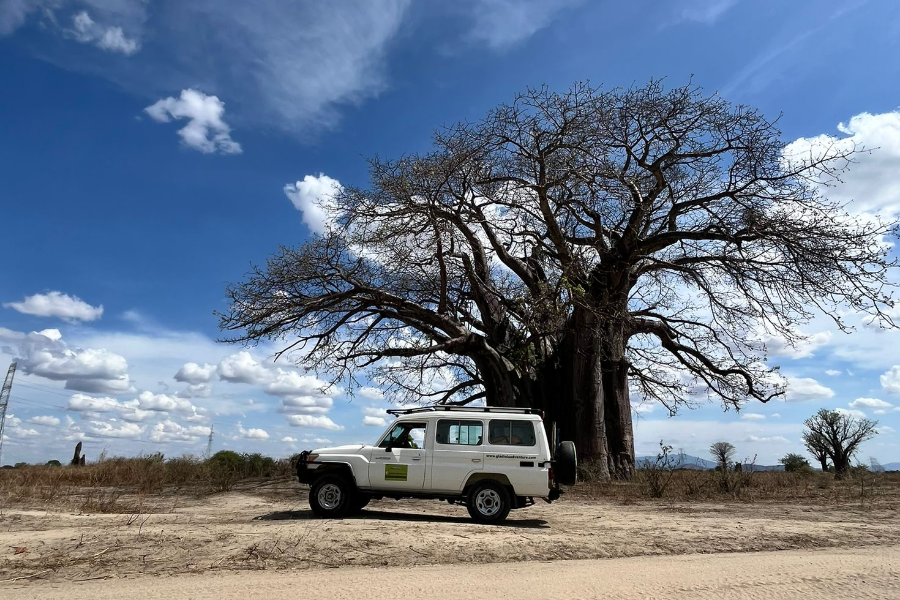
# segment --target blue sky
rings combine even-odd
[[[665,76],[672,85],[693,82],[780,119],[785,143],[824,135],[870,147],[834,194],[853,202],[860,213],[900,214],[900,189],[891,176],[900,166],[900,4],[890,1],[687,0],[612,2],[565,0],[467,0],[454,3],[360,0],[339,3],[213,0],[0,0],[0,196],[6,261],[0,283],[0,366],[18,357],[21,369],[10,405],[2,462],[65,459],[76,439],[83,439],[90,459],[107,446],[110,454],[204,452],[210,423],[216,428],[215,447],[282,455],[320,444],[373,440],[380,432],[385,402],[373,388],[351,399],[343,392],[319,393],[315,376],[271,360],[274,347],[242,348],[219,344],[214,310],[225,309],[224,288],[281,245],[301,244],[316,224],[315,215],[297,210],[327,191],[327,183],[366,185],[366,157],[427,150],[433,128],[480,116],[528,85],[564,89],[579,79],[614,88]],[[801,421],[825,405],[880,419],[882,433],[862,447],[861,460],[900,461],[896,429],[900,429],[900,333],[875,330],[851,314],[858,331],[842,335],[823,317],[803,327],[810,340],[796,349],[771,341],[770,353],[790,382],[789,401],[747,405],[738,415],[711,404],[669,419],[662,407],[638,406],[637,454],[652,454],[660,439],[703,457],[710,442],[726,438],[744,455],[771,464],[788,451],[800,451]]]

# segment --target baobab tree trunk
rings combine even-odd
[[[577,306],[571,316],[563,339],[552,356],[547,357],[534,371],[527,372],[503,360],[498,361],[490,357],[476,357],[475,361],[484,379],[488,406],[515,406],[539,408],[545,412],[545,426],[557,423],[561,439],[574,441],[580,461],[593,463],[600,478],[629,478],[634,475],[635,461],[633,429],[628,382],[628,363],[624,356],[625,340],[621,326],[601,326],[593,312]]]
[[[561,439],[574,441],[580,462],[591,462],[596,465],[599,477],[605,479],[610,477],[606,411],[601,358],[602,342],[593,312],[577,307],[570,318],[566,333],[555,354],[547,358],[536,373],[533,395],[534,405],[545,410],[545,420],[548,427],[554,422],[558,425]]]
[[[835,479],[839,480],[843,479],[849,474],[850,468],[850,457],[842,454],[837,454],[832,457],[833,467],[834,465]]]
[[[633,429],[628,378],[629,363],[625,357],[626,341],[624,330],[621,324],[611,323],[604,326],[600,337],[601,349],[601,373],[603,393],[609,472],[612,477],[628,479],[634,475],[635,459]]]

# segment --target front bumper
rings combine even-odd
[[[305,484],[309,484],[313,483],[316,477],[316,471],[320,465],[317,462],[308,460],[309,451],[302,451],[299,456],[297,466],[297,474],[299,482]]]

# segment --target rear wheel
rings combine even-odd
[[[346,513],[354,504],[355,491],[350,483],[342,477],[331,475],[326,475],[316,480],[311,486],[309,496],[310,507],[317,516],[328,518],[337,518]]]
[[[506,519],[511,509],[511,500],[506,487],[495,481],[489,480],[476,484],[471,490],[467,499],[467,509],[471,517],[475,520],[482,523],[499,523]]]

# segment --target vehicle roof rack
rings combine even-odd
[[[389,409],[386,412],[394,416],[427,412],[476,412],[516,414],[531,414],[542,415],[542,411],[534,408],[510,407],[489,407],[477,406],[473,407],[465,406],[425,406],[406,409]]]

